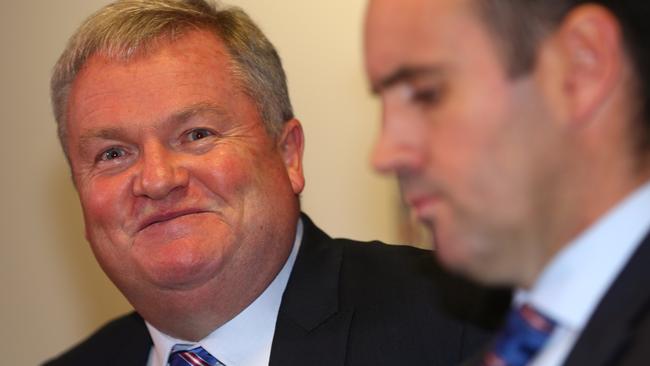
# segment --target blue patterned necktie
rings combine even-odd
[[[528,305],[524,305],[511,311],[504,327],[495,339],[491,349],[485,356],[481,364],[483,366],[524,366],[531,360],[543,346],[550,336],[556,324],[553,320],[541,314]]]
[[[169,359],[168,366],[226,366],[219,361],[202,347],[198,346],[199,347],[189,348],[193,346],[177,344],[172,349]]]

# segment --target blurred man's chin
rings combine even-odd
[[[469,278],[473,281],[490,285],[499,284],[497,278],[493,278],[494,271],[490,269],[490,265],[486,259],[482,258],[481,254],[473,250],[470,244],[460,239],[451,239],[442,237],[433,230],[433,240],[434,254],[436,258],[447,271]]]

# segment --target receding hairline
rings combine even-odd
[[[173,43],[183,42],[186,38],[196,35],[204,36],[202,42],[214,42],[210,46],[203,48],[212,50],[211,57],[215,58],[221,56],[225,57],[226,63],[225,71],[230,77],[237,92],[243,92],[253,99],[252,95],[248,95],[245,81],[238,76],[237,67],[231,52],[220,35],[207,26],[197,26],[192,24],[180,29],[161,33],[125,53],[114,47],[98,47],[87,55],[70,76],[74,76],[68,80],[62,80],[62,84],[66,85],[64,110],[61,111],[64,123],[68,124],[70,101],[70,97],[73,92],[76,82],[90,65],[98,58],[103,58],[102,62],[126,64],[140,60],[145,60]]]
[[[229,57],[231,73],[236,86],[253,99],[267,131],[272,136],[280,136],[283,124],[294,116],[286,83],[286,76],[277,50],[255,22],[240,7],[223,5],[210,0],[118,0],[95,12],[85,20],[69,40],[54,69],[50,85],[52,102],[61,145],[67,158],[66,143],[67,101],[72,84],[90,56],[100,52],[115,59],[131,59],[134,54],[141,55],[159,47],[160,43],[177,40],[185,34],[198,29],[204,29],[222,41]]]
[[[78,85],[77,81],[83,79],[85,73],[92,69],[102,68],[106,64],[126,66],[133,62],[142,61],[146,63],[151,57],[155,57],[157,53],[162,51],[168,46],[176,43],[185,42],[186,38],[196,36],[201,37],[198,41],[201,45],[199,52],[210,52],[202,56],[212,59],[222,58],[226,66],[222,70],[228,77],[234,92],[243,94],[250,99],[251,103],[255,104],[253,97],[247,93],[244,81],[236,77],[236,73],[233,69],[233,57],[222,39],[209,29],[198,27],[176,35],[172,38],[164,33],[148,42],[148,47],[139,48],[127,58],[123,57],[119,54],[110,54],[105,50],[99,49],[88,57],[71,82],[67,100],[65,121],[69,126],[70,120],[69,109],[73,103],[73,96]],[[230,112],[219,104],[214,103],[209,100],[201,100],[182,107],[166,119],[173,120],[183,120],[195,115],[205,113],[212,113],[228,120],[235,118]],[[93,132],[90,137],[106,136],[111,134],[102,132]],[[261,121],[261,112],[256,108],[256,112]],[[106,128],[109,132],[116,129]],[[209,46],[206,42],[212,42]],[[176,57],[179,53],[173,53]]]

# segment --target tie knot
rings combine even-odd
[[[497,336],[493,344],[491,351],[485,356],[483,365],[488,366],[522,366],[527,364],[543,346],[554,329],[556,322],[550,318],[542,314],[529,305],[525,304],[524,305],[511,311],[506,321],[505,325]]]
[[[202,347],[189,345],[178,344],[173,347],[169,357],[169,366],[224,366],[224,364],[219,361]]]

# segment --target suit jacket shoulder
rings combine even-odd
[[[509,305],[509,293],[484,291],[446,274],[435,265],[430,252],[409,247],[389,246],[378,242],[362,243],[344,239],[332,239],[314,225],[307,217],[303,216],[305,227],[303,241],[283,297],[276,325],[271,354],[270,365],[294,366],[378,365],[454,365],[485,340],[486,332],[470,325],[469,322],[490,326]],[[45,364],[46,366],[109,365],[132,366],[146,365],[152,342],[144,321],[137,313],[132,313],[111,322],[71,350]],[[486,294],[494,295],[495,301],[486,301]],[[445,307],[454,309],[453,315],[444,311]]]
[[[45,363],[44,366],[76,366],[95,365],[100,366],[107,365],[142,366],[146,365],[152,342],[143,319],[137,313],[133,312],[110,322],[101,328],[91,336],[60,356]]]
[[[271,365],[455,365],[487,340],[487,332],[469,325],[469,321],[492,317],[489,322],[477,323],[488,326],[498,322],[500,317],[508,308],[510,297],[507,291],[492,292],[481,289],[447,274],[436,265],[429,251],[403,246],[390,246],[378,242],[362,243],[344,239],[331,239],[303,215],[305,227],[302,245],[284,295],[278,318],[271,356]],[[487,293],[492,296],[493,309],[479,316],[476,309],[487,309],[480,305],[488,299]],[[454,314],[444,311],[449,305],[456,309]],[[469,304],[460,306],[468,300]]]
[[[618,277],[609,289],[595,311],[566,361],[565,365],[591,365],[644,366],[650,364],[650,296],[650,234],[648,234]]]

